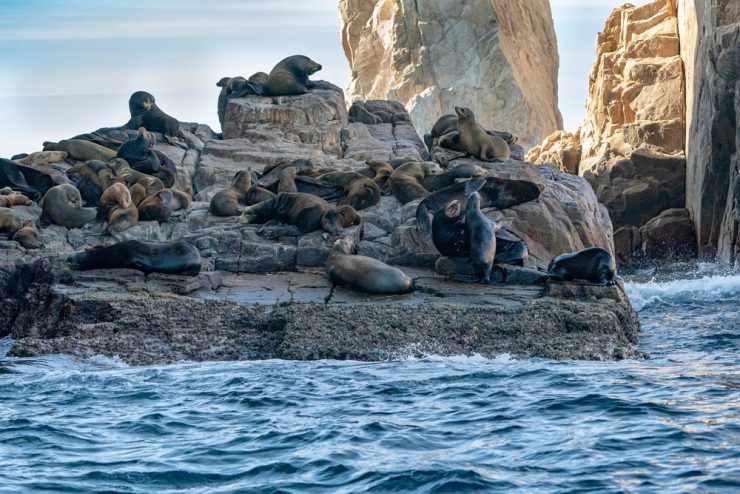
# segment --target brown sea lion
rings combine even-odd
[[[47,191],[42,200],[42,218],[48,219],[55,224],[69,228],[79,228],[95,220],[97,213],[97,209],[83,207],[79,190],[71,184],[63,184],[51,188]]]
[[[336,171],[324,174],[316,178],[316,182],[321,185],[342,187],[344,190],[344,197],[337,205],[348,205],[359,211],[377,204],[380,200],[380,189],[376,183],[371,179],[359,173],[350,171]]]
[[[389,179],[395,169],[387,161],[381,160],[368,160],[366,164],[371,173],[369,176],[379,187],[383,195],[390,195],[391,193],[389,183]],[[361,173],[365,174],[361,171]]]
[[[146,198],[138,205],[139,215],[139,219],[142,221],[157,221],[162,222],[170,218],[172,212],[168,206],[173,200],[173,195],[171,189],[164,189]]]
[[[454,184],[459,179],[461,179],[487,176],[488,172],[482,167],[472,164],[462,164],[446,171],[440,174],[427,177],[422,181],[422,186],[430,192],[435,192],[449,186]]]
[[[10,239],[17,242],[26,249],[37,249],[41,247],[41,242],[38,236],[39,232],[36,228],[33,220],[30,219],[25,221],[20,229],[16,231]]]
[[[609,251],[600,247],[591,247],[575,252],[562,254],[556,257],[548,264],[548,275],[554,279],[602,285],[613,283],[616,273],[616,266],[614,258]]]
[[[111,234],[117,234],[130,228],[138,224],[139,216],[138,206],[131,204],[127,207],[116,205],[109,210],[107,218],[108,222],[108,232]]]
[[[23,227],[23,220],[19,213],[10,208],[0,207],[0,233],[7,233],[12,235]]]
[[[154,181],[153,183],[161,190],[165,188],[164,183],[159,178],[136,171],[131,168],[126,161],[120,158],[115,158],[106,163],[106,166],[114,171],[117,178],[122,180],[128,187],[138,182],[147,177],[151,177]]]
[[[279,62],[271,71],[264,86],[267,94],[273,96],[277,96],[298,95],[307,93],[312,86],[309,76],[322,69],[322,66],[305,56],[299,55],[295,55],[286,58]]]
[[[62,162],[67,159],[68,155],[67,151],[43,151],[32,153],[18,162],[28,165],[37,166],[46,166],[51,163]]]
[[[34,204],[32,200],[24,195],[19,193],[12,193],[14,194],[0,195],[0,207],[9,208],[13,206],[22,205],[29,205]]]
[[[97,160],[91,160],[86,163],[89,168],[93,170],[97,174],[98,180],[103,190],[107,189],[111,185],[118,182],[122,183],[122,181],[117,178],[114,171],[106,166],[104,162]]]
[[[133,169],[140,172],[150,174],[156,174],[160,169],[161,163],[156,153],[151,149],[153,142],[151,134],[143,127],[138,128],[138,136],[123,143],[118,150],[116,157],[124,159],[129,165]]]
[[[425,197],[430,194],[422,185],[423,180],[430,176],[440,174],[443,170],[435,162],[408,162],[396,168],[390,178],[390,187],[393,194],[403,205],[416,199]]]
[[[160,181],[154,177],[148,176],[143,178],[136,183],[130,186],[129,189],[131,195],[132,203],[137,206],[146,198],[155,194],[164,188]]]
[[[215,194],[212,198],[209,205],[210,213],[216,216],[236,216],[241,214],[243,206],[249,205],[246,199],[247,194],[252,186],[251,173],[251,168],[237,172],[231,185]]]
[[[429,195],[422,200],[416,210],[416,227],[418,231],[425,233],[431,233],[431,216],[452,201],[458,200],[463,208],[467,205],[467,196],[473,192],[479,192],[481,197],[481,208],[493,207],[503,209],[533,200],[539,197],[544,187],[530,181],[505,179],[497,177],[479,177],[466,182],[457,183]]]
[[[279,181],[277,189],[277,193],[286,192],[298,192],[295,181],[295,177],[299,172],[299,168],[290,166],[282,170]]]
[[[510,157],[510,150],[507,143],[501,138],[489,135],[480,125],[476,123],[474,114],[469,108],[461,107],[454,107],[458,117],[457,127],[461,144],[467,153],[483,161],[490,161],[496,159],[508,160]]]
[[[495,222],[483,214],[480,209],[481,202],[481,198],[478,192],[474,192],[468,197],[466,212],[466,227],[470,244],[470,260],[476,276],[481,283],[490,283],[491,279],[491,272],[496,254],[496,241],[495,232],[497,227]]]
[[[129,107],[131,118],[125,127],[129,129],[137,129],[142,126],[147,130],[155,132],[159,132],[167,136],[177,136],[180,132],[179,121],[163,112],[156,104],[154,96],[147,92],[143,91],[137,91],[130,96],[129,103]]]
[[[267,200],[274,198],[276,194],[266,189],[262,188],[258,186],[252,186],[248,191],[245,197],[245,204],[248,206],[254,205]]]
[[[461,151],[465,151],[460,143],[457,125],[457,115],[453,114],[445,114],[436,121],[430,133],[424,135],[424,141],[430,151],[431,151],[434,144],[434,140],[437,139],[437,144],[441,147]],[[508,144],[514,144],[518,142],[518,137],[510,132],[486,130],[489,135],[500,137]]]
[[[327,278],[333,283],[370,293],[381,294],[399,294],[406,293],[414,289],[414,280],[410,278],[402,271],[373,258],[358,255],[358,248],[349,236],[345,236],[334,242],[325,266]]]
[[[184,241],[170,242],[156,242],[129,240],[105,247],[97,246],[72,256],[68,260],[71,267],[76,270],[107,269],[114,269],[123,268],[134,269],[147,273],[156,272],[168,274],[196,275],[200,272],[202,261],[198,250],[192,245]]]
[[[63,140],[57,143],[45,141],[43,145],[45,151],[66,151],[70,157],[76,160],[81,161],[98,160],[106,162],[116,156],[116,151],[107,148],[90,141],[75,139]]]
[[[350,225],[359,224],[360,220],[359,214],[350,206],[340,206],[334,209],[324,200],[314,195],[302,193],[281,193],[273,198],[255,205],[245,208],[240,218],[241,223],[254,224],[265,223],[273,220],[295,226],[302,235],[316,230],[321,229],[333,234],[340,232]]]
[[[131,194],[128,188],[122,183],[114,183],[103,192],[100,198],[101,205],[106,206],[119,206],[123,208],[128,208],[133,204]]]
[[[226,108],[228,103],[228,96],[241,84],[247,81],[245,78],[239,76],[235,77],[224,77],[218,81],[217,86],[222,88],[218,98],[217,107],[217,112],[220,124],[223,128]]]

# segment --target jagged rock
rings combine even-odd
[[[544,164],[551,163],[557,165],[560,171],[572,174],[578,174],[578,166],[580,159],[581,152],[580,137],[580,131],[573,133],[565,131],[557,131],[549,136],[540,144],[529,151],[526,156],[526,161],[537,164]]]
[[[656,217],[648,221],[640,230],[640,236],[642,240],[641,249],[641,255],[649,259],[689,260],[696,256],[696,239],[689,211],[683,208],[665,210]]]
[[[339,0],[343,46],[352,70],[352,80],[347,93],[352,100],[371,98],[399,101],[408,109],[417,130],[427,132],[440,115],[452,112],[455,104],[471,107],[485,128],[504,128],[517,133],[525,145],[532,145],[554,130],[562,128],[562,119],[557,106],[557,76],[559,60],[549,2],[542,0],[523,2],[512,0],[491,0],[416,2],[409,0]],[[356,121],[377,123],[376,119],[358,110]]]

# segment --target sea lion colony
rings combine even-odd
[[[441,166],[436,162],[369,160],[363,170],[316,169],[305,159],[265,168],[260,175],[247,168],[236,173],[231,185],[217,192],[210,201],[210,214],[223,217],[238,216],[240,224],[266,224],[272,237],[300,236],[320,229],[334,235],[361,221],[358,211],[379,203],[381,195],[392,195],[401,204],[422,199],[415,212],[419,234],[430,235],[436,248],[445,256],[470,259],[477,282],[489,283],[494,263],[522,264],[528,255],[526,242],[486,216],[480,208],[503,209],[537,199],[543,189],[535,183],[492,176],[481,165]],[[125,125],[108,130],[120,130],[121,140],[93,133],[54,143],[45,141],[43,151],[0,160],[0,234],[28,249],[42,248],[37,229],[53,224],[75,229],[96,221],[106,222],[108,233],[115,236],[143,221],[170,222],[174,214],[191,206],[192,190],[175,189],[177,169],[168,157],[152,148],[156,136],[176,146],[181,136],[179,121],[159,109],[152,94],[138,90],[129,100],[131,119]],[[132,268],[148,272],[191,274],[200,271],[199,251],[185,241],[163,242],[123,241],[113,245],[93,247],[68,259],[73,269]],[[229,99],[247,97],[301,95],[318,86],[308,78],[322,67],[304,55],[283,59],[269,73],[259,72],[250,77],[223,77],[216,85],[221,88],[217,108],[221,124]],[[350,237],[342,237],[334,243],[326,265],[327,278],[334,283],[373,293],[406,293],[415,285],[404,273],[370,257],[361,256]],[[470,108],[455,107],[456,114],[442,115],[424,141],[461,151],[482,161],[510,159],[508,144],[516,143],[516,135],[482,129]],[[596,247],[577,253],[564,254],[553,259],[550,268],[553,278],[603,284],[614,280],[614,261],[609,251]],[[33,220],[24,220],[12,207],[37,202],[43,210],[37,226]],[[62,161],[73,165],[63,170],[53,165]]]

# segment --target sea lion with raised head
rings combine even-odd
[[[254,185],[247,192],[245,199],[245,203],[248,207],[273,198],[277,195],[268,190],[258,186]]]
[[[24,222],[21,228],[12,235],[11,240],[18,242],[23,247],[27,249],[37,249],[41,247],[41,242],[38,236],[39,234],[33,220],[29,219]]]
[[[298,95],[307,93],[312,86],[309,76],[322,69],[322,66],[305,56],[299,55],[295,55],[286,58],[279,62],[271,71],[264,85],[267,94],[271,96],[279,96]]]
[[[481,283],[490,283],[491,274],[496,252],[496,239],[495,235],[496,227],[496,223],[484,215],[480,209],[481,199],[478,192],[473,192],[469,197],[467,202],[466,217],[466,229],[468,234],[470,249],[470,261],[472,265],[476,276]]]
[[[236,216],[241,214],[243,206],[248,206],[246,196],[252,186],[251,173],[251,168],[237,172],[232,182],[231,186],[217,192],[212,198],[209,205],[210,213],[216,216]]]
[[[454,107],[458,117],[457,126],[460,142],[467,153],[478,159],[485,161],[490,161],[496,159],[508,160],[510,157],[510,150],[507,143],[501,138],[489,135],[486,130],[476,123],[475,116],[470,108],[460,107]]]
[[[548,264],[548,274],[552,279],[571,281],[601,285],[612,283],[616,275],[616,264],[614,258],[608,250],[600,247],[590,247],[575,252],[558,255]]]
[[[390,188],[394,196],[403,204],[428,196],[431,193],[423,187],[422,182],[428,177],[440,174],[444,171],[435,162],[408,162],[395,169],[389,179],[390,183]]]
[[[520,180],[513,180],[496,177],[479,177],[468,181],[454,184],[429,195],[422,200],[416,210],[416,227],[419,232],[430,233],[432,216],[451,201],[458,200],[463,209],[460,214],[464,214],[464,209],[467,204],[467,197],[473,192],[479,192],[481,199],[481,208],[493,207],[499,209],[503,209],[534,200],[538,198],[544,187],[532,181]]]
[[[180,133],[179,121],[163,112],[156,104],[154,96],[147,92],[143,91],[137,91],[130,96],[129,103],[129,107],[131,118],[124,127],[130,129],[137,129],[143,126],[147,131],[159,132],[166,136],[176,136]]]
[[[402,294],[414,290],[414,281],[398,268],[392,267],[380,261],[370,257],[358,255],[358,248],[349,236],[345,236],[334,242],[325,266],[327,278],[332,283],[374,294]]]
[[[334,209],[324,200],[314,195],[303,193],[281,193],[273,198],[255,205],[245,208],[240,218],[240,223],[255,224],[267,223],[273,220],[290,225],[295,226],[302,235],[316,230],[321,229],[333,234],[343,231],[346,227],[360,223],[360,216],[351,206],[340,206]]]
[[[71,267],[76,270],[109,269],[125,268],[138,270],[147,273],[156,272],[168,274],[196,275],[200,272],[202,261],[198,250],[192,245],[184,241],[168,242],[158,242],[130,240],[108,246],[97,246],[72,256],[68,260]]]
[[[160,170],[161,163],[158,156],[152,149],[152,136],[143,126],[138,129],[138,136],[123,143],[117,152],[116,157],[124,159],[132,169],[143,173],[154,174]]]
[[[244,77],[239,76],[235,77],[224,77],[217,82],[217,87],[221,87],[221,91],[218,98],[217,107],[217,112],[220,124],[223,126],[226,108],[228,103],[229,95],[235,91],[240,85],[247,81]]]
[[[71,184],[63,184],[51,188],[47,191],[42,200],[42,218],[50,220],[55,224],[69,228],[79,228],[90,222],[94,221],[98,213],[96,208],[91,208],[83,207],[82,200],[79,190]]]

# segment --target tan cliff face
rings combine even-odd
[[[352,70],[352,79],[347,93],[350,100],[387,99],[399,101],[407,108],[416,127],[422,133],[428,133],[436,119],[446,113],[452,113],[455,105],[470,106],[484,127],[517,133],[525,146],[529,147],[562,126],[562,118],[557,107],[557,77],[559,61],[551,12],[548,0],[465,0],[429,0],[422,2],[410,0],[339,0],[343,46]]]

